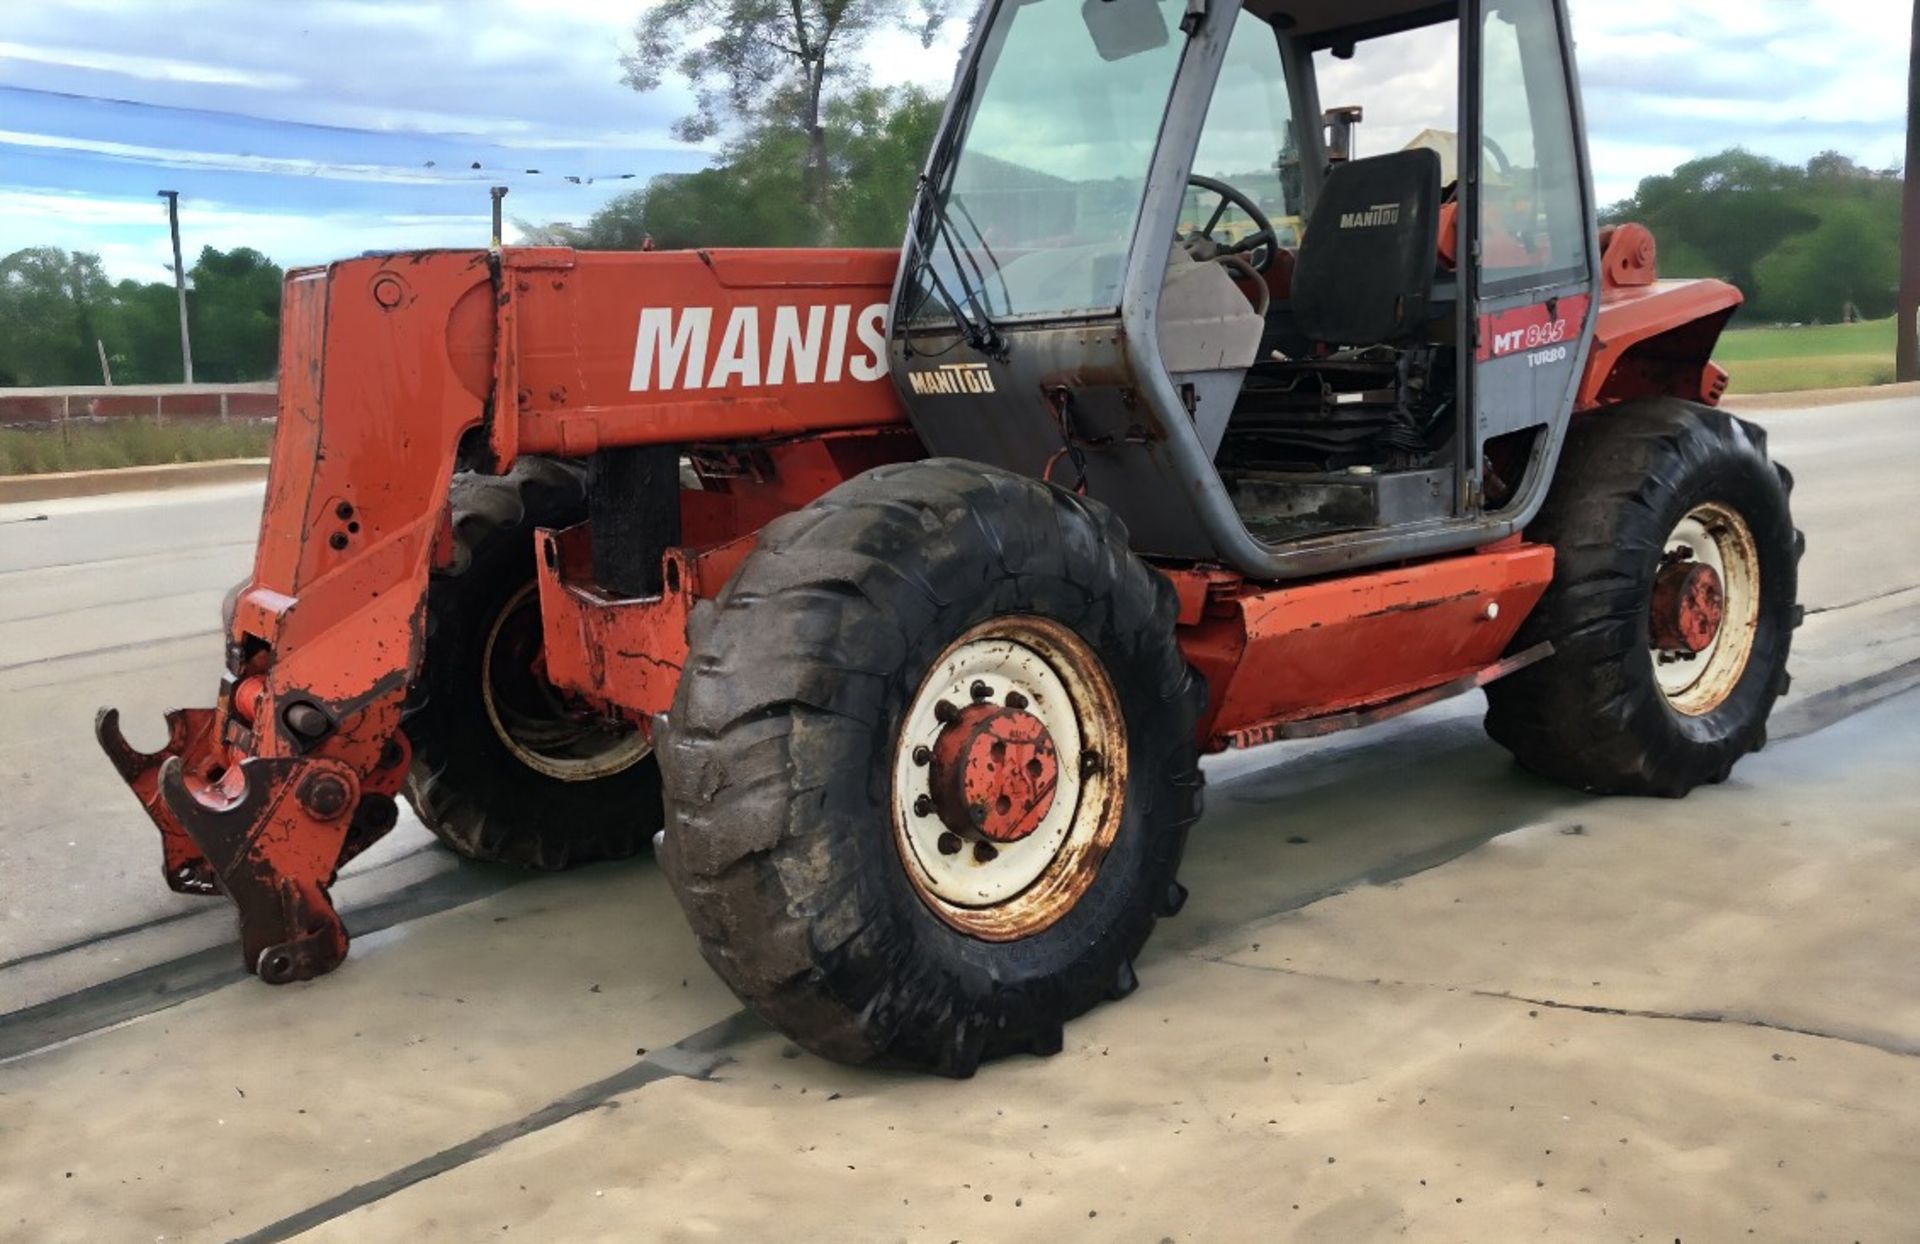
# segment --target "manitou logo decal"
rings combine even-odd
[[[996,391],[988,366],[983,363],[943,364],[932,370],[908,373],[908,381],[916,395],[924,396],[992,393]]]
[[[1339,226],[1342,230],[1391,226],[1400,223],[1402,207],[1398,202],[1372,206],[1361,212],[1342,213]]]
[[[728,311],[716,347],[710,350],[717,308],[643,308],[640,313],[630,389],[634,392],[711,389],[880,380],[886,373],[885,304],[876,303],[857,310],[849,304],[775,307],[737,306]]]

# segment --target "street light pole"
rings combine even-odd
[[[184,268],[182,259],[178,212],[179,191],[161,190],[156,193],[167,200],[173,259],[173,265],[178,303],[184,383],[193,384],[193,370],[190,344]]]
[[[1907,157],[1905,169],[1902,274],[1898,304],[1896,379],[1902,381],[1920,381],[1920,0],[1915,1],[1910,71]]]

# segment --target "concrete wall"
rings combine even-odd
[[[119,418],[155,418],[163,420],[271,421],[277,413],[277,387],[274,381],[240,384],[89,386],[33,388],[0,388],[0,427],[52,427],[68,420],[95,422]]]

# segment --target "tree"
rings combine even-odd
[[[794,154],[800,177],[800,198],[823,224],[829,220],[832,189],[827,119],[832,102],[863,85],[857,52],[876,31],[892,25],[911,29],[929,46],[943,22],[947,0],[664,0],[639,20],[634,51],[623,57],[626,83],[642,93],[658,89],[668,72],[677,72],[695,88],[695,107],[675,123],[675,134],[688,141],[706,141],[732,129],[785,130],[800,139]]]
[[[191,335],[194,343],[196,379],[224,383],[260,379],[273,375],[277,364],[279,307],[283,270],[252,248],[238,248],[224,253],[207,246],[190,271],[192,285],[189,306]]]
[[[1801,169],[1739,149],[1684,164],[1672,174],[1643,180],[1633,198],[1606,210],[1606,221],[1636,220],[1652,229],[1659,241],[1662,271],[1673,276],[1714,276],[1732,281],[1746,296],[1745,315],[1756,319],[1793,322],[1842,320],[1851,310],[1871,319],[1893,314],[1900,277],[1899,249],[1901,182],[1898,170],[1875,171],[1838,152],[1822,152]]]
[[[1609,217],[1638,220],[1654,229],[1658,237],[1670,236],[1706,259],[1723,276],[1753,298],[1759,288],[1754,267],[1790,236],[1815,228],[1820,218],[1799,205],[1797,192],[1805,186],[1806,171],[1738,148],[1682,164],[1672,174],[1643,179],[1633,200],[1610,209]]]
[[[828,236],[847,246],[895,246],[901,241],[917,178],[938,125],[943,101],[915,87],[892,91],[864,86],[830,102],[823,115],[826,144],[827,206],[819,210],[802,195],[804,139],[790,127],[775,122],[752,127],[727,145],[721,162],[699,172],[656,176],[644,189],[615,197],[583,226],[518,224],[524,241],[598,249],[639,249],[645,237],[666,249],[725,246],[809,246]]]
[[[106,347],[116,383],[176,383],[181,380],[176,293],[172,283],[108,282],[97,255],[45,247],[20,250],[0,260],[0,385],[73,385],[101,383],[97,341]],[[259,252],[242,247],[226,253],[206,247],[190,272],[189,311],[200,378],[220,383],[271,378],[276,368],[281,270]]]
[[[99,318],[109,297],[109,286],[97,255],[69,252],[51,247],[34,247],[15,252],[0,260],[0,372],[16,385],[43,385],[100,382],[95,340]]]

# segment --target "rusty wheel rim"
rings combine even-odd
[[[1127,735],[1114,686],[1086,641],[1058,622],[1024,614],[984,621],[948,646],[925,677],[899,726],[893,765],[893,827],[902,865],[920,898],[943,922],[982,941],[1014,941],[1040,933],[1065,916],[1090,888],[1117,836],[1127,789]],[[1014,842],[955,832],[931,801],[932,757],[944,731],[957,718],[951,708],[982,703],[1016,706],[1043,724],[1059,764],[1047,771],[1051,786],[1040,822]]]
[[[1723,705],[1742,679],[1751,656],[1759,623],[1761,582],[1758,546],[1747,523],[1735,509],[1715,501],[1696,506],[1677,524],[1665,543],[1660,574],[1670,574],[1698,567],[1709,569],[1718,582],[1721,612],[1711,639],[1696,651],[1680,645],[1664,646],[1654,637],[1648,651],[1661,693],[1672,710],[1689,717],[1705,716]],[[1656,618],[1650,629],[1656,638],[1662,629]]]
[[[539,671],[542,635],[536,584],[529,583],[507,601],[491,624],[482,652],[480,674],[483,706],[496,736],[516,759],[537,772],[560,781],[583,782],[611,776],[634,766],[652,752],[647,736],[630,726],[611,726],[604,719],[569,706]]]
[[[1070,629],[1043,617],[1020,615],[992,619],[965,632],[938,657],[910,703],[896,738],[892,777],[892,821],[901,864],[920,899],[947,925],[983,941],[1011,941],[1036,935],[1060,920],[1090,888],[1117,834],[1123,811],[1127,760],[1124,720],[1110,680],[1094,651]],[[967,707],[1005,705],[1040,722],[1050,743],[1044,811],[1016,841],[998,840],[956,824],[935,805],[935,759],[945,730],[964,726]]]

